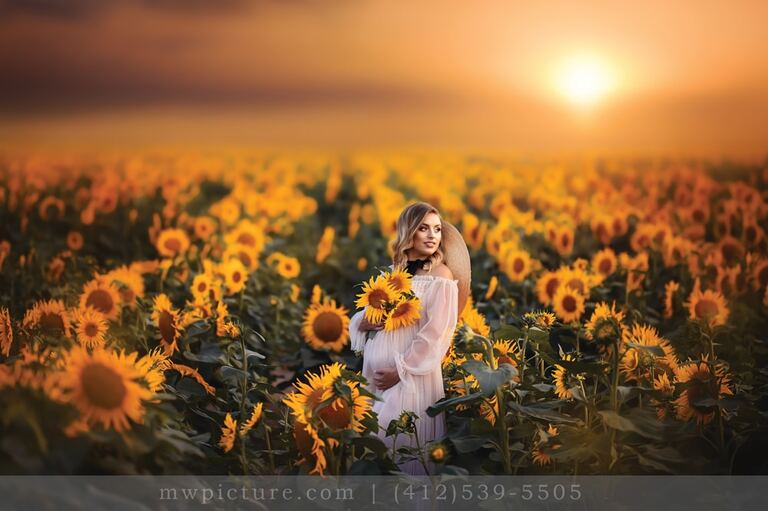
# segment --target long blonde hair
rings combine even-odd
[[[427,214],[432,213],[436,214],[442,219],[438,210],[433,206],[424,202],[416,202],[403,209],[396,222],[396,237],[392,243],[393,261],[393,269],[405,268],[408,258],[406,251],[413,247],[413,239],[416,232]],[[436,251],[428,258],[428,262],[425,265],[425,269],[429,272],[444,260],[442,239]]]

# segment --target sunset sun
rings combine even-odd
[[[616,79],[614,71],[606,62],[596,56],[584,54],[569,57],[560,62],[555,75],[555,88],[562,97],[575,106],[588,107],[595,105],[607,96],[614,89]]]

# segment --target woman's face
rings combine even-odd
[[[436,213],[428,213],[417,228],[413,238],[413,249],[417,258],[425,258],[431,256],[437,249],[441,241],[442,230],[440,218]]]

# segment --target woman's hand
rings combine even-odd
[[[370,323],[364,315],[362,319],[359,323],[358,329],[363,332],[371,330],[382,330],[384,327],[384,323],[382,322],[375,324]]]
[[[381,369],[374,372],[373,380],[376,387],[382,390],[386,390],[398,383],[400,378],[396,368],[389,368],[385,369]]]

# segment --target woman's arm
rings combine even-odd
[[[457,321],[458,295],[458,287],[456,281],[445,279],[437,279],[432,283],[425,310],[421,312],[426,317],[416,336],[404,353],[397,353],[394,358],[400,380],[407,391],[414,392],[413,376],[424,375],[428,374],[440,367],[443,358],[448,350]]]

